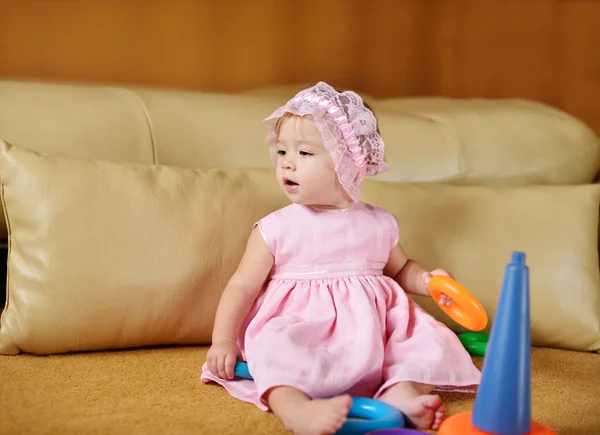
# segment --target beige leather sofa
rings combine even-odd
[[[273,416],[232,398],[218,386],[200,384],[199,375],[209,342],[214,312],[222,288],[239,260],[253,221],[286,204],[286,198],[278,191],[264,144],[263,118],[303,86],[299,85],[232,94],[85,85],[0,81],[0,161],[1,197],[5,218],[0,234],[7,247],[7,298],[0,325],[0,433],[168,433],[273,434],[286,432]],[[538,103],[519,100],[457,100],[438,98],[377,99],[364,95],[379,118],[391,171],[363,183],[363,200],[388,209],[398,217],[406,251],[427,266],[448,268],[482,302],[492,321],[506,264],[513,250],[525,251],[531,275],[532,416],[562,434],[600,434],[600,398],[595,381],[600,373],[600,281],[598,262],[598,210],[600,186],[593,184],[600,162],[600,140],[587,126],[567,114]],[[445,393],[449,414],[473,408],[473,396]],[[428,300],[416,299],[423,307],[458,333],[461,329]]]

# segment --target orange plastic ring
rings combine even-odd
[[[430,280],[428,284],[429,291],[433,299],[444,312],[457,323],[470,330],[475,331],[481,331],[487,326],[488,320],[487,314],[483,307],[471,293],[466,288],[450,277],[442,275],[434,275]],[[444,305],[439,305],[440,297],[442,293],[446,294],[453,299],[454,303],[448,306]]]

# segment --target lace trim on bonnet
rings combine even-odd
[[[359,186],[365,176],[387,171],[388,167],[384,160],[384,143],[377,130],[377,121],[372,112],[365,107],[360,96],[352,91],[338,92],[325,82],[318,82],[315,86],[301,91],[284,105],[273,112],[264,122],[268,129],[266,142],[270,149],[271,160],[275,163],[278,157],[276,145],[277,139],[276,125],[278,119],[287,113],[299,116],[312,115],[321,135],[324,145],[331,154],[339,181],[354,202],[358,201],[360,191]]]

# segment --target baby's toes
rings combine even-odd
[[[434,430],[438,430],[445,416],[445,408],[443,403],[434,413],[434,417],[432,425],[432,429]]]

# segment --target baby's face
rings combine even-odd
[[[294,203],[319,206],[344,208],[350,205],[351,201],[343,189],[337,178],[332,157],[329,152],[324,146],[320,133],[311,116],[292,116],[284,122],[280,129],[277,145],[278,158],[276,169],[277,180],[281,188]]]

